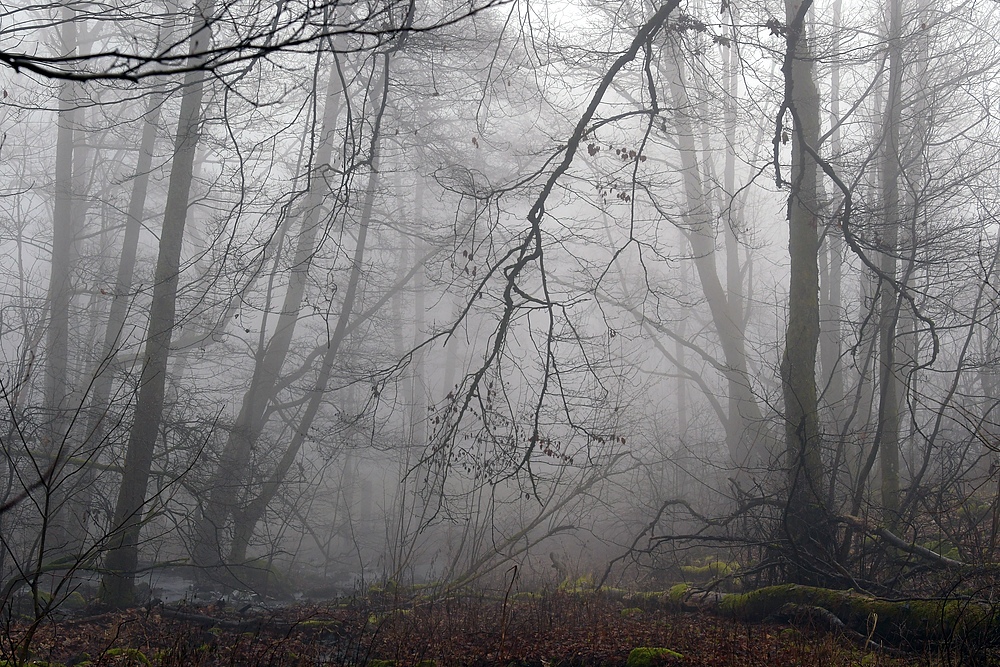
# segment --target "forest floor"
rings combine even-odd
[[[687,613],[651,605],[642,610],[629,602],[604,595],[552,592],[494,597],[487,595],[403,600],[384,595],[320,604],[300,604],[274,609],[217,604],[200,607],[177,605],[98,613],[42,621],[32,639],[29,665],[247,666],[340,665],[363,667],[603,667],[624,666],[632,649],[643,647],[669,648],[681,656],[664,658],[651,664],[728,666],[971,665],[968,654],[959,654],[954,646],[923,646],[907,652],[863,648],[842,635],[808,627],[774,623],[744,623],[702,613]],[[7,623],[0,658],[7,658],[30,625],[23,622]]]

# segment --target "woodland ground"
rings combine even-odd
[[[643,610],[633,602],[602,595],[555,592],[494,597],[465,595],[435,600],[377,596],[319,604],[300,604],[273,610],[215,604],[208,606],[161,606],[44,620],[32,640],[29,664],[191,666],[335,665],[387,667],[445,667],[490,666],[537,667],[624,666],[631,650],[642,646],[669,648],[683,655],[656,664],[732,666],[948,665],[995,664],[982,650],[973,655],[957,643],[906,648],[906,652],[865,649],[843,636],[809,627],[765,622],[748,624],[701,613],[686,613],[648,604]],[[8,623],[4,633],[6,659],[29,625],[23,622]]]

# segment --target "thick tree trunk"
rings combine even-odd
[[[202,119],[201,111],[205,74],[197,69],[198,61],[192,56],[193,71],[186,74],[159,247],[149,324],[135,415],[128,442],[124,472],[113,519],[111,547],[105,561],[105,573],[101,585],[101,599],[112,606],[125,606],[134,602],[134,579],[138,558],[139,537],[152,458],[162,416],[167,366],[174,323],[184,229],[187,218],[194,160]],[[208,23],[214,3],[210,0],[197,8],[193,24],[190,50],[192,54],[200,52],[212,37]]]
[[[884,650],[883,642],[912,648],[913,642],[951,642],[964,637],[991,637],[1000,627],[997,616],[989,604],[961,599],[891,600],[875,598],[858,592],[791,584],[768,587],[744,593],[727,594],[684,586],[673,589],[665,597],[666,603],[687,610],[705,611],[747,622],[780,621],[805,623],[811,628],[822,627],[857,640],[868,649]]]
[[[824,504],[823,475],[816,380],[816,356],[819,337],[818,216],[821,209],[818,193],[818,167],[808,150],[818,150],[820,131],[819,94],[815,84],[804,16],[808,5],[800,0],[785,0],[788,50],[783,68],[786,85],[786,103],[793,116],[790,191],[788,202],[790,281],[785,349],[781,369],[785,416],[786,448],[789,490],[786,517],[787,537],[800,556],[801,566],[793,568],[792,577],[803,583],[822,580],[822,575],[807,562],[828,560],[834,546]]]

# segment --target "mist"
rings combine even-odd
[[[998,557],[998,214],[996,4],[983,2],[772,2],[701,4],[468,2],[178,3],[149,0],[116,7],[83,3],[10,6],[0,33],[0,422],[0,608],[46,614],[76,593],[106,609],[223,595],[272,600],[330,599],[388,585],[452,591],[481,587],[527,591],[568,586],[660,591],[683,581],[726,592],[788,582],[899,598],[981,593]]]

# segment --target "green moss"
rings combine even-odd
[[[630,608],[625,608],[620,611],[620,615],[625,618],[629,618],[636,617],[642,615],[643,611],[642,609],[635,607],[628,607]]]
[[[680,569],[685,578],[694,581],[704,581],[731,576],[738,570],[737,564],[715,560],[702,565],[681,565]]]
[[[920,546],[947,558],[954,560],[961,560],[961,556],[957,547],[948,541],[941,539],[922,542]]]
[[[663,591],[641,591],[630,593],[627,597],[627,599],[635,602],[655,602],[660,600],[665,594]]]
[[[87,603],[82,594],[78,591],[74,591],[65,598],[62,604],[68,609],[75,610],[79,610],[86,607]]]
[[[368,594],[374,596],[394,595],[400,591],[400,585],[394,580],[390,579],[381,584],[371,584],[368,589]]]
[[[430,582],[413,584],[409,587],[411,591],[415,592],[431,590],[432,591],[438,590],[444,586],[443,582],[439,581],[434,581]]]
[[[760,589],[743,594],[734,594],[725,596],[720,602],[719,610],[722,615],[748,620],[753,619],[761,619],[773,613],[786,603],[794,600],[789,599],[795,587],[791,585],[780,585]]]
[[[312,619],[303,621],[298,624],[300,628],[311,629],[329,629],[342,627],[343,623],[341,621],[333,619]]]
[[[648,610],[658,608],[665,606],[670,606],[671,602],[668,597],[668,593],[664,591],[647,591],[645,592],[632,592],[622,597],[622,601],[629,603],[634,607],[644,610]]]
[[[389,660],[375,659],[371,660],[367,663],[367,667],[395,667],[396,663],[394,660]]]
[[[763,588],[752,592],[724,596],[719,605],[720,614],[743,620],[761,620],[775,613],[787,603],[820,607],[829,611],[855,630],[866,634],[873,626],[876,635],[882,637],[901,637],[938,640],[947,639],[957,632],[979,631],[997,622],[984,607],[959,600],[915,600],[895,601],[878,599],[850,591],[844,591],[789,584]]]
[[[682,654],[667,648],[643,647],[639,647],[632,650],[629,655],[626,662],[626,667],[652,667],[662,664],[669,659],[682,658]]]
[[[142,665],[146,667],[150,667],[151,663],[142,651],[134,648],[112,648],[104,651],[103,656],[108,658],[123,657],[127,660],[126,664],[133,665]]]
[[[595,583],[592,575],[588,574],[579,577],[574,580],[567,580],[559,584],[557,590],[564,592],[578,593],[583,592],[592,592],[595,588]]]
[[[41,606],[46,607],[51,606],[53,602],[53,598],[52,594],[47,591],[41,589],[37,589],[35,596],[35,601]]]
[[[690,589],[690,586],[686,584],[678,584],[671,587],[668,591],[667,597],[671,603],[679,604],[683,601],[684,597]]]

